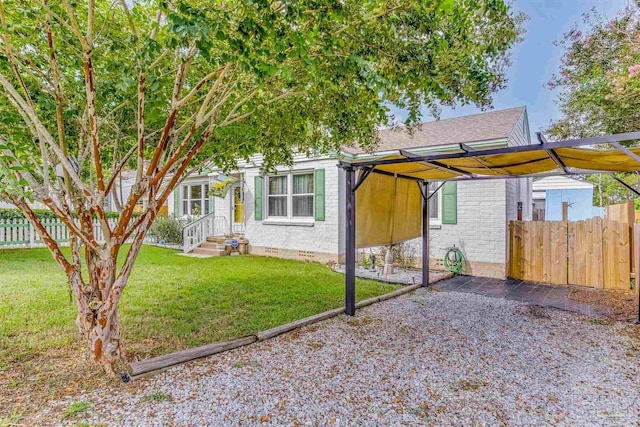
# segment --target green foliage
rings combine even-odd
[[[15,412],[13,412],[7,417],[0,417],[0,427],[16,427],[20,425],[19,421],[22,419],[22,415],[19,414]]]
[[[158,217],[155,221],[150,231],[161,241],[165,243],[182,244],[183,242],[183,232],[182,234],[183,223],[178,219],[171,217]]]
[[[17,209],[0,209],[0,220],[4,220],[25,219],[24,215]],[[47,209],[34,209],[34,212],[37,217],[41,219],[50,219],[52,220],[57,218],[53,213],[53,212]]]
[[[437,112],[440,105],[474,103],[484,108],[490,104],[492,93],[504,86],[510,47],[518,40],[522,16],[515,16],[503,0],[345,1],[322,0],[280,3],[239,1],[210,3],[196,0],[178,0],[169,8],[166,3],[148,2],[132,2],[129,15],[122,7],[97,1],[94,27],[101,31],[92,51],[97,86],[96,115],[100,117],[101,159],[107,172],[114,163],[113,152],[121,157],[137,142],[137,81],[142,72],[146,77],[144,128],[152,132],[162,128],[166,121],[175,81],[175,73],[192,45],[197,49],[188,72],[182,97],[212,71],[229,65],[228,95],[212,120],[219,122],[201,153],[195,158],[194,167],[209,160],[219,166],[232,167],[240,159],[261,152],[268,167],[290,163],[293,151],[329,151],[351,144],[374,147],[377,127],[395,122],[389,111],[390,105],[409,110],[408,125],[419,119],[422,104]],[[4,7],[8,24],[7,36],[17,53],[14,58],[43,122],[51,135],[56,135],[56,101],[49,90],[51,70],[43,10],[40,1],[7,0]],[[66,139],[70,154],[81,159],[86,127],[86,91],[82,77],[81,43],[70,29],[68,11],[54,1],[50,6],[57,19],[50,19],[61,76]],[[21,159],[19,163],[6,159],[5,165],[18,164],[36,175],[43,160],[30,128],[5,96],[0,101],[0,130],[8,155]],[[192,101],[181,110],[175,127],[185,130],[201,104]],[[8,169],[0,189],[16,195],[25,185]],[[5,56],[1,56],[0,70],[15,87],[20,87]],[[75,2],[75,18],[81,28],[86,26],[87,5]],[[81,165],[83,180],[95,179],[92,163],[85,161]],[[146,140],[146,157],[150,156],[158,143],[158,132]],[[195,99],[201,100],[210,88],[204,84]],[[229,114],[243,118],[222,124]],[[163,13],[160,25],[156,21],[157,12]],[[204,131],[198,127],[196,138]]]
[[[25,216],[17,209],[0,209],[0,220],[4,220],[25,219]],[[57,219],[56,215],[49,209],[34,209],[33,211],[36,216],[40,219],[53,220]],[[119,216],[117,212],[106,212],[105,215],[106,217],[111,219],[116,218]],[[77,215],[73,214],[74,218]],[[139,217],[139,214],[135,215]]]
[[[149,402],[169,401],[173,399],[172,398],[171,396],[166,394],[161,391],[157,391],[159,392],[154,392],[146,396],[142,401]]]
[[[634,196],[627,189],[622,186],[610,176],[605,174],[587,176],[585,180],[594,183],[594,206],[606,206],[625,202]],[[615,174],[620,178],[630,185],[636,188],[640,187],[640,176],[636,174]],[[637,204],[640,202],[636,198],[635,203]]]
[[[600,17],[586,17],[590,28],[584,33],[575,28],[568,32],[558,44],[565,49],[559,72],[549,81],[549,87],[561,90],[557,100],[563,117],[552,124],[548,131],[551,136],[558,139],[587,137],[597,135],[631,132],[640,130],[640,11],[637,5],[631,4],[610,21]],[[623,202],[634,196],[608,175],[598,175],[585,178],[595,184],[594,195],[594,205],[605,206]],[[617,176],[636,188],[640,187],[640,177],[636,174],[617,174]]]
[[[549,132],[558,138],[579,137],[637,131],[640,127],[640,14],[637,6],[631,5],[609,22],[600,17],[587,17],[587,22],[591,27],[584,33],[576,29],[570,30],[558,44],[565,49],[559,72],[549,81],[549,87],[561,89],[558,102],[563,118],[553,124]]]
[[[91,408],[92,404],[90,401],[78,401],[70,403],[64,413],[64,417],[73,417],[78,415],[86,411]]]

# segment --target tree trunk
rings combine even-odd
[[[102,366],[107,374],[114,375],[112,365],[121,355],[121,340],[118,316],[118,304],[124,283],[124,278],[116,280],[116,257],[103,256],[87,251],[86,256],[89,275],[89,283],[84,283],[80,275],[75,273],[69,278],[76,297],[78,313],[76,322],[81,334],[88,344],[92,360]]]

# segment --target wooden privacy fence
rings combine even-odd
[[[36,229],[25,219],[16,219],[0,220],[0,249],[5,248],[26,247],[30,248],[37,247],[45,247]],[[43,219],[42,222],[51,236],[58,242],[63,244],[69,242],[70,236],[69,231],[66,225],[57,219]],[[93,224],[96,241],[103,243],[104,237],[98,220],[94,219]],[[108,222],[111,227],[115,226],[118,220],[114,218],[109,218]],[[153,235],[145,238],[145,242],[154,241]]]
[[[554,284],[565,284],[580,285],[615,290],[630,290],[630,283],[632,248],[631,231],[627,222],[605,220],[596,217],[588,220],[574,222],[562,221],[510,221],[510,239],[509,276],[518,279]]]

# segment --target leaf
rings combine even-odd
[[[452,13],[455,6],[456,0],[440,0],[440,1],[437,7],[437,10],[445,13]]]

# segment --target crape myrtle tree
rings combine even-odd
[[[588,137],[594,135],[632,132],[640,130],[640,10],[637,3],[632,2],[615,17],[608,19],[598,16],[585,16],[586,29],[573,28],[557,43],[564,51],[559,70],[548,82],[548,86],[559,91],[557,101],[562,117],[551,125],[547,132],[553,137],[559,139]],[[601,206],[622,202],[628,199],[628,192],[609,175],[599,174],[585,178],[595,184],[594,202]],[[640,184],[640,175],[633,173],[622,173],[617,176],[638,189]]]
[[[293,152],[327,152],[354,143],[368,149],[376,145],[376,127],[391,124],[390,105],[408,110],[407,126],[416,122],[424,105],[436,110],[438,106],[464,102],[488,107],[493,92],[504,87],[510,47],[519,39],[521,18],[502,0],[225,0],[115,0],[111,1],[39,0],[0,0],[0,20],[0,198],[13,204],[29,219],[68,278],[77,308],[77,325],[93,357],[110,375],[122,349],[118,304],[146,234],[171,191],[187,174],[207,164],[229,169],[239,160],[261,153],[266,171],[279,164],[290,164]],[[70,230],[70,255],[62,251],[29,206],[35,200],[45,204]],[[116,190],[122,171],[135,171],[135,184],[127,200],[122,200],[116,225],[109,225],[105,213],[105,199]],[[145,207],[140,216],[133,215],[135,205],[142,201]],[[104,237],[98,241],[92,221],[97,221]]]

